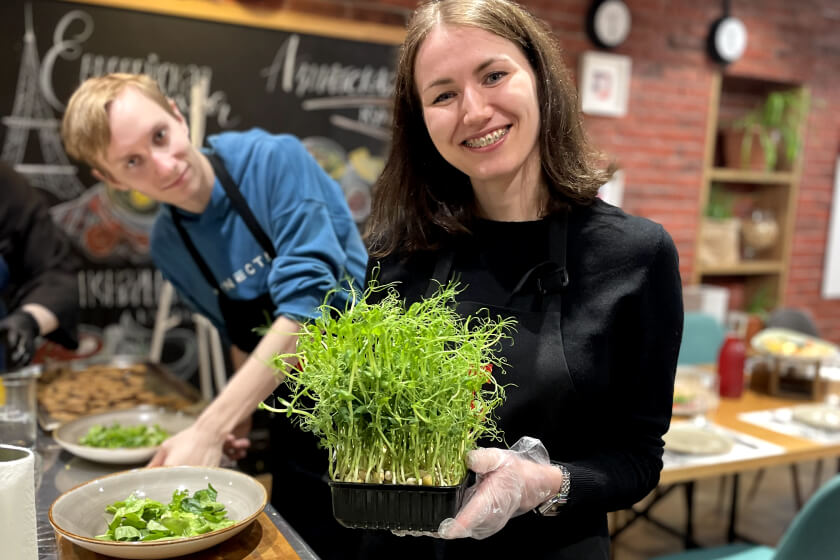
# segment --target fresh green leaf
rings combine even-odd
[[[80,444],[94,447],[107,448],[123,448],[156,447],[171,435],[157,424],[150,426],[145,425],[127,426],[121,426],[118,422],[109,426],[93,425],[79,441]]]
[[[106,506],[105,511],[113,514],[106,533],[94,538],[109,541],[146,541],[194,536],[230,526],[235,522],[228,518],[224,505],[216,500],[218,492],[208,483],[208,488],[195,492],[192,497],[187,490],[174,490],[170,504],[164,505],[159,502],[132,494],[125,499]]]
[[[434,295],[407,307],[392,285],[379,286],[374,282],[363,295],[351,290],[346,308],[341,311],[325,304],[320,307],[320,318],[301,327],[296,353],[276,356],[273,365],[284,374],[291,395],[272,406],[264,403],[261,407],[288,415],[302,430],[314,433],[329,453],[330,478],[340,481],[438,485],[449,486],[458,484],[466,474],[465,457],[479,439],[501,440],[501,434],[496,425],[495,410],[504,402],[504,389],[492,374],[503,374],[505,363],[497,354],[515,326],[512,318],[492,317],[486,312],[463,319],[455,310],[455,297],[460,290],[455,282],[440,287]],[[366,303],[367,296],[375,291],[385,291],[385,297],[377,304]]]

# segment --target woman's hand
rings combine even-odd
[[[528,436],[520,438],[509,450],[494,448],[481,448],[471,451],[468,456],[468,467],[477,474],[477,482],[470,490],[472,494],[455,517],[442,521],[438,531],[440,538],[450,539],[470,537],[477,539],[483,539],[494,534],[504,527],[509,519],[533,509],[558,491],[562,483],[562,473],[558,468],[551,466],[546,449],[539,440]]]

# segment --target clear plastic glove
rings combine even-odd
[[[540,440],[526,436],[521,438],[508,450],[496,448],[479,448],[468,453],[468,467],[477,474],[476,484],[468,490],[468,497],[456,517],[444,520],[439,527],[437,536],[445,539],[466,538],[484,539],[494,534],[504,527],[509,519],[533,509],[558,491],[562,483],[562,472],[550,464],[549,455]]]
[[[39,334],[39,327],[34,317],[29,312],[18,310],[0,320],[0,344],[5,346],[8,359],[6,365],[7,370],[13,370],[27,365],[34,356],[35,340]]]

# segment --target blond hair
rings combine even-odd
[[[110,141],[110,124],[108,111],[111,102],[127,87],[134,87],[142,94],[157,104],[173,117],[176,115],[168,100],[154,79],[144,74],[113,73],[98,77],[90,78],[83,82],[70,98],[62,123],[61,134],[65,149],[70,156],[95,168],[101,167],[99,161],[105,154]]]
[[[589,147],[579,113],[575,85],[562,58],[562,51],[549,27],[518,4],[509,0],[430,0],[420,5],[409,22],[396,73],[392,129],[391,149],[383,171],[374,187],[373,207],[366,234],[371,256],[385,256],[401,248],[409,252],[436,248],[446,236],[467,232],[475,216],[474,197],[469,178],[446,161],[432,143],[424,121],[422,105],[414,82],[415,64],[418,51],[429,33],[438,25],[465,26],[486,30],[519,46],[535,74],[540,114],[539,146],[542,174],[548,187],[549,198],[546,213],[550,214],[574,204],[586,205],[594,199],[600,186],[608,179],[611,171],[600,171],[594,164],[597,155]]]

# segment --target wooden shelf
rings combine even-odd
[[[714,181],[737,183],[772,184],[791,184],[794,180],[794,175],[790,172],[770,172],[714,167],[709,172],[709,178]]]
[[[759,304],[768,310],[783,304],[788,276],[797,198],[802,162],[801,152],[790,168],[773,171],[724,167],[727,146],[723,144],[725,126],[744,115],[759,103],[763,103],[769,92],[798,89],[804,97],[806,108],[809,97],[807,88],[800,84],[781,84],[759,78],[728,75],[721,72],[713,76],[709,98],[702,182],[699,200],[698,231],[695,255],[706,255],[715,250],[728,254],[739,251],[740,241],[723,237],[726,231],[706,228],[706,214],[712,195],[721,192],[731,199],[734,216],[744,218],[755,209],[770,212],[779,226],[779,235],[775,244],[764,254],[762,259],[742,260],[730,265],[707,265],[695,260],[691,281],[696,284],[716,284],[731,290],[740,305],[747,309]],[[801,124],[800,137],[804,137],[805,118]],[[714,249],[722,244],[723,249]]]
[[[751,261],[742,261],[736,264],[719,266],[699,266],[699,274],[706,276],[742,276],[772,274],[780,274],[783,270],[783,262],[775,260],[753,260]]]

